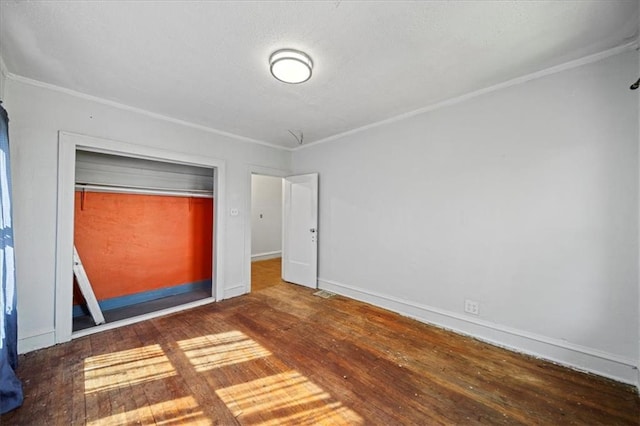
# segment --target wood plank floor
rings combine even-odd
[[[313,290],[281,282],[276,274],[272,284],[241,297],[93,335],[21,356],[18,374],[23,379],[26,398],[23,407],[0,418],[1,425],[24,425],[221,424],[305,425],[324,424],[428,425],[433,424],[602,424],[639,425],[640,402],[634,388],[527,357],[410,320],[384,310],[339,296],[323,299],[312,294]]]
[[[266,289],[267,288],[281,283],[280,279],[281,275],[281,258],[275,258],[273,259],[252,262],[251,267],[251,273],[252,277],[251,288],[252,292]]]

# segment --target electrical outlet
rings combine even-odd
[[[475,315],[479,315],[479,302],[467,299],[465,299],[464,310],[467,314],[468,313]]]

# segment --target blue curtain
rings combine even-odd
[[[22,405],[23,398],[22,385],[15,373],[18,361],[17,350],[17,321],[13,231],[11,200],[11,177],[8,132],[8,118],[6,110],[0,104],[0,260],[0,413],[5,413]]]

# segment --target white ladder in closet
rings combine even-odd
[[[87,304],[89,311],[96,325],[105,323],[105,320],[92,288],[92,287],[74,244],[73,257],[73,270],[81,292],[83,295]]]

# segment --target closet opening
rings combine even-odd
[[[215,236],[214,218],[215,206],[215,168],[84,150],[77,148],[75,158],[75,179],[73,209],[73,243],[75,252],[73,281],[72,328],[73,333],[95,327],[99,321],[90,301],[93,296],[106,325],[116,322],[206,299],[213,297]]]

